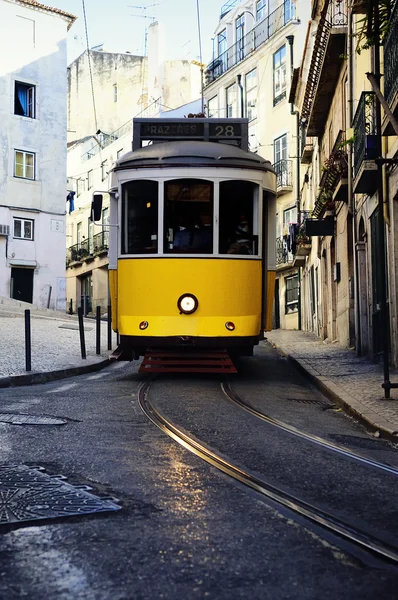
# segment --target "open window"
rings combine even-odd
[[[258,186],[250,182],[233,180],[220,183],[219,224],[219,254],[246,255],[258,255],[259,249],[259,217]]]
[[[123,192],[122,243],[122,254],[139,254],[158,253],[158,182],[146,180],[131,181],[123,186]]]
[[[212,232],[213,216],[213,182],[197,179],[177,179],[165,183],[164,207],[164,253],[205,254],[213,254],[213,236]]]
[[[33,85],[16,81],[15,83],[14,106],[14,114],[31,118],[35,118],[35,86]]]

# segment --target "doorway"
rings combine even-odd
[[[34,269],[30,268],[25,268],[11,267],[11,282],[10,297],[17,300],[25,302],[32,303],[33,297],[33,281]]]

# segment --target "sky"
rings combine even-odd
[[[149,26],[153,16],[163,28],[166,45],[166,59],[200,60],[197,14],[197,0],[85,0],[89,42],[91,48],[102,43],[104,44],[104,50],[122,52],[129,51],[133,54],[143,55],[145,46],[145,28]],[[68,33],[68,64],[86,49],[86,38],[83,15],[82,0],[48,0],[45,4],[75,14],[78,18]],[[199,0],[199,7],[202,48],[202,61],[206,64],[211,61],[214,31],[218,24],[221,7],[227,0]]]

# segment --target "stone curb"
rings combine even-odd
[[[398,432],[393,425],[376,413],[362,404],[348,393],[344,391],[337,385],[333,381],[317,372],[306,360],[297,358],[294,353],[283,347],[278,345],[273,341],[269,340],[276,349],[281,353],[324,394],[328,398],[343,408],[350,415],[354,417],[374,433],[379,433],[380,437],[394,443],[398,443]]]
[[[15,387],[42,383],[71,377],[100,370],[111,364],[112,360],[110,357],[101,361],[87,365],[45,372],[30,373],[25,375],[16,375],[5,377],[0,377],[0,388]]]

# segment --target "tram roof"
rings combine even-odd
[[[270,162],[256,153],[243,150],[234,145],[200,141],[173,141],[175,142],[158,143],[152,144],[126,154],[116,161],[115,171],[130,168],[144,168],[149,167],[166,168],[172,166],[185,166],[244,168],[275,172]]]

